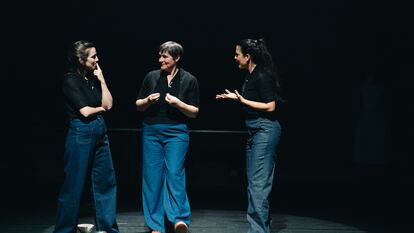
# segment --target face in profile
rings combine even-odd
[[[178,63],[179,58],[174,59],[168,52],[163,52],[165,53],[159,53],[159,61],[161,70],[168,71],[166,72],[171,72],[173,68],[177,66],[177,61]]]
[[[99,61],[96,50],[94,47],[87,49],[88,53],[88,56],[85,61],[80,62],[84,65],[85,69],[90,70],[95,70],[97,67],[97,62]]]
[[[248,69],[249,56],[243,55],[241,48],[238,44],[236,47],[235,54],[234,58],[237,63],[239,68],[242,69]]]

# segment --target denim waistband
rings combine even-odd
[[[69,122],[69,125],[72,126],[90,125],[99,124],[105,125],[104,118],[100,115],[98,115],[91,118],[71,118]]]

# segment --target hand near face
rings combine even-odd
[[[96,67],[93,72],[93,74],[99,79],[97,80],[104,81],[103,74],[103,73],[98,63],[96,63]]]
[[[236,93],[231,92],[227,89],[225,89],[225,93],[216,95],[216,99],[226,99],[237,100],[238,98],[236,94]]]
[[[148,103],[152,104],[158,102],[160,98],[160,93],[153,93],[151,94],[147,97]]]
[[[178,98],[168,93],[167,93],[165,97],[165,101],[169,104],[172,105],[176,105],[181,101]]]

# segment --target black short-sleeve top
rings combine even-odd
[[[102,94],[101,87],[98,80],[93,77],[86,79],[80,75],[76,73],[68,73],[64,75],[63,84],[63,95],[64,93],[66,112],[70,119],[74,118],[87,119],[83,116],[82,116],[79,110],[82,108],[87,106],[92,107],[98,107],[102,105]]]
[[[259,66],[256,66],[252,73],[247,73],[242,89],[242,96],[246,99],[253,101],[265,103],[276,101],[277,97],[276,84],[271,72]],[[275,111],[271,112],[267,112],[256,110],[245,105],[243,106],[244,111],[248,119],[262,117],[273,119],[275,118]]]
[[[144,118],[143,122],[147,124],[167,124],[188,123],[188,117],[174,107],[171,107],[165,100],[166,92],[178,98],[185,103],[199,108],[199,91],[198,82],[195,76],[181,68],[179,70],[168,86],[167,73],[161,70],[155,70],[148,72],[142,83],[137,99],[143,99],[153,93],[160,93],[160,101],[150,106],[144,113]]]

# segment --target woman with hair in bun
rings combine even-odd
[[[272,188],[275,169],[276,150],[281,134],[281,127],[276,117],[276,111],[279,103],[283,101],[280,95],[280,89],[278,77],[275,72],[273,61],[271,54],[263,39],[245,39],[240,41],[236,45],[235,54],[234,58],[238,65],[239,69],[246,70],[245,80],[241,92],[236,90],[232,91],[225,89],[224,93],[216,95],[216,99],[221,100],[233,100],[241,104],[245,115],[245,124],[248,131],[248,137],[246,145],[246,166],[248,185],[247,191],[248,199],[247,219],[249,223],[249,228],[248,233],[270,233],[271,219],[269,207],[269,198]]]

